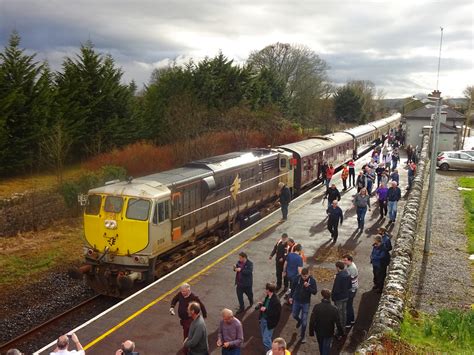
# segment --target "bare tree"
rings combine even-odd
[[[275,75],[283,86],[285,91],[286,109],[287,113],[294,119],[305,125],[316,116],[318,100],[325,93],[324,86],[328,80],[327,76],[328,64],[313,51],[306,46],[281,43],[277,43],[268,46],[261,50],[252,52],[248,60],[248,64],[252,70],[257,71],[267,70],[275,74]]]
[[[50,134],[45,136],[41,142],[40,145],[43,155],[42,156],[46,163],[48,165],[54,169],[58,183],[61,184],[63,179],[63,171],[65,162],[72,144],[72,140],[62,121],[58,121],[52,128]]]

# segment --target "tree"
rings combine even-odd
[[[72,140],[69,134],[66,130],[62,121],[57,121],[52,127],[49,134],[45,136],[41,142],[42,156],[44,162],[55,170],[58,184],[62,184],[62,181],[64,164],[67,158],[72,144]]]
[[[325,61],[320,58],[315,52],[304,46],[296,46],[288,44],[277,43],[266,47],[259,51],[252,52],[248,60],[248,64],[251,69],[257,73],[265,70],[273,75],[276,80],[284,89],[284,94],[282,99],[279,103],[289,117],[299,122],[304,123],[310,117],[314,117],[317,110],[317,99],[323,95],[324,91],[324,85],[327,81],[327,71],[328,67]]]
[[[363,105],[362,98],[354,87],[347,85],[338,88],[334,96],[334,111],[336,118],[340,121],[350,123],[358,123],[362,121],[363,115]]]
[[[117,146],[121,146],[132,141],[135,133],[132,129],[130,100],[132,93],[128,86],[121,83],[123,73],[121,69],[116,68],[113,58],[108,55],[102,55],[95,51],[90,41],[81,46],[79,54],[74,59],[69,57],[64,60],[62,73],[58,74],[56,79],[58,90],[58,96],[60,111],[59,117],[64,123],[64,128],[74,140],[73,150],[81,156],[98,154]]]
[[[28,168],[33,168],[37,161],[36,157],[47,114],[44,107],[48,105],[49,82],[45,78],[49,75],[47,69],[43,72],[44,77],[38,81],[38,78],[44,67],[34,60],[35,55],[28,55],[19,47],[21,38],[17,32],[12,32],[8,44],[0,55],[0,175],[26,172]]]

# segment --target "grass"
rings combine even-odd
[[[468,254],[474,254],[474,178],[472,177],[462,177],[458,179],[459,186],[466,188],[472,188],[473,190],[468,191],[468,190],[461,191],[462,195],[464,199],[464,203],[466,218],[466,225],[465,229],[468,240]]]
[[[37,281],[41,274],[52,269],[62,269],[66,266],[79,263],[82,259],[82,225],[80,217],[75,219],[69,219],[54,225],[43,231],[23,233],[13,237],[5,238],[0,238],[0,277],[0,298],[3,291],[16,287],[20,284],[27,284],[31,282]]]
[[[22,193],[29,190],[40,190],[52,188],[58,185],[57,176],[53,173],[44,172],[36,174],[0,179],[0,198],[5,197],[9,197],[14,193]],[[74,165],[66,168],[63,174],[63,180],[67,180],[76,178],[85,170],[79,166],[81,165]]]
[[[454,354],[472,354],[474,351],[474,310],[441,310],[437,315],[433,316],[421,314],[416,317],[407,312],[401,325],[400,338],[399,340],[403,343],[409,344],[415,348],[417,353],[435,353],[440,352]]]

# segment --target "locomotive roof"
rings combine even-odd
[[[205,169],[201,168],[184,166],[182,167],[157,173],[145,176],[138,179],[137,180],[155,181],[167,186],[172,185],[176,183],[183,183],[199,178],[205,177],[210,175],[213,173],[209,169]]]
[[[89,190],[89,193],[107,194],[108,195],[134,196],[144,198],[159,198],[163,196],[169,196],[170,190],[165,186],[161,184],[156,182],[148,181],[132,180],[130,183],[125,181],[119,182]]]
[[[326,149],[331,147],[335,145],[335,142],[331,138],[322,136],[323,137],[315,137],[301,141],[279,146],[281,148],[294,152],[298,154],[302,157],[310,155]]]
[[[269,149],[255,149],[248,151],[234,152],[222,155],[206,158],[188,163],[185,167],[202,168],[207,168],[215,172],[224,170],[238,166],[240,166],[256,162],[267,156],[269,157],[273,155],[277,154],[277,152],[273,150]]]

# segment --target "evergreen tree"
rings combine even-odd
[[[0,175],[10,175],[25,172],[34,167],[41,137],[48,114],[42,106],[48,103],[49,82],[44,78],[38,79],[43,66],[34,61],[35,55],[27,55],[24,50],[19,47],[21,38],[17,32],[12,32],[8,44],[0,55]],[[47,68],[43,73],[47,76]]]
[[[123,72],[115,64],[111,56],[103,56],[95,51],[91,42],[81,46],[80,53],[74,59],[66,58],[63,64],[63,71],[57,75],[58,99],[61,119],[64,123],[64,128],[74,141],[73,150],[81,156],[97,154],[130,142],[134,137],[133,127],[130,127],[131,119],[131,100],[132,94],[128,86],[121,83]]]
[[[358,123],[362,120],[363,112],[363,100],[355,88],[348,85],[346,85],[337,89],[334,99],[334,111],[337,119],[341,121],[346,122]]]

